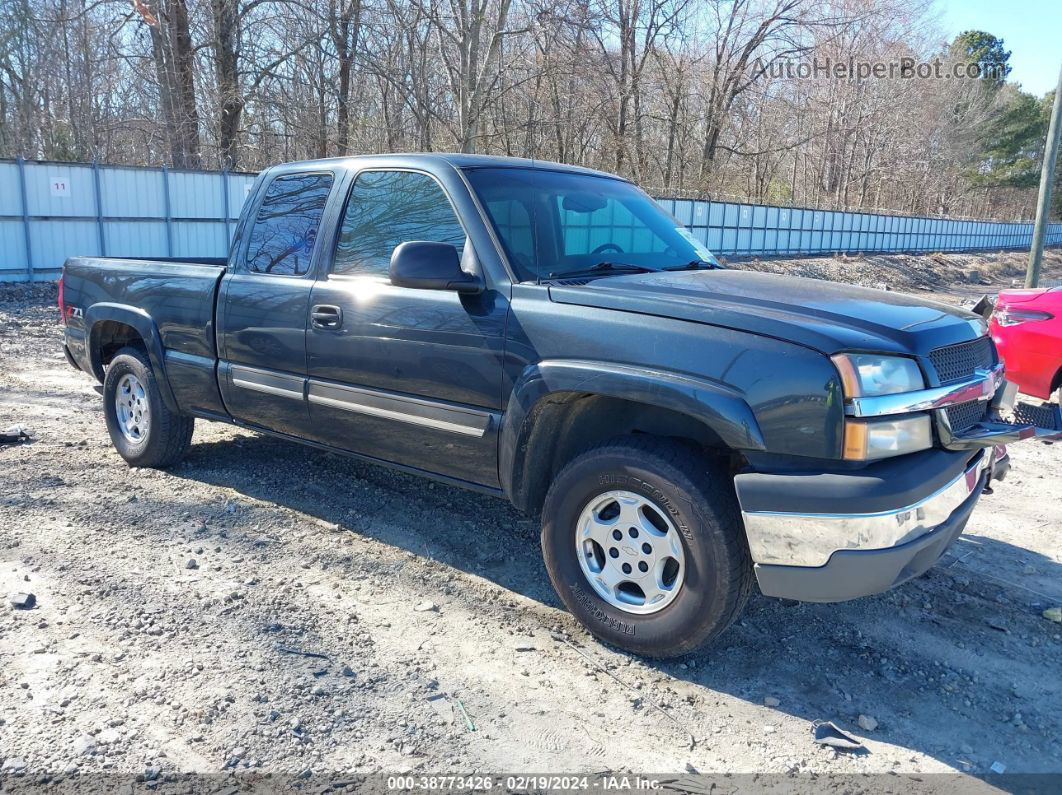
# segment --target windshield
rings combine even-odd
[[[522,168],[479,168],[466,170],[466,176],[488,214],[519,280],[530,281],[577,273],[592,269],[595,274],[623,273],[642,269],[655,271],[703,262],[716,264],[710,252],[693,235],[638,188],[622,180],[601,176]]]

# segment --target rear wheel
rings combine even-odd
[[[116,450],[131,466],[165,468],[178,462],[186,454],[194,429],[194,418],[171,411],[162,399],[158,384],[145,353],[139,348],[130,346],[122,349],[115,355],[107,369],[104,384],[104,410],[107,427]]]
[[[567,607],[594,635],[611,644],[651,657],[670,657],[685,654],[719,636],[739,614],[751,591],[752,571],[737,504],[728,474],[691,448],[669,440],[634,436],[615,439],[579,455],[558,474],[548,493],[543,512],[542,546],[551,581]]]

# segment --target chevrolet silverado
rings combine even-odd
[[[1005,443],[1060,434],[1059,406],[1016,404],[983,318],[955,308],[883,291],[722,267],[703,244],[634,184],[608,174],[552,163],[469,155],[419,154],[356,157],[285,164],[259,174],[245,205],[226,260],[194,262],[76,257],[66,262],[59,295],[69,362],[102,382],[107,429],[119,454],[135,467],[169,467],[186,454],[196,419],[225,422],[497,495],[542,519],[542,548],[548,574],[565,605],[601,640],[651,657],[682,655],[719,635],[739,614],[755,583],[766,596],[836,602],[886,590],[928,570],[963,530],[979,499],[1009,467]]]

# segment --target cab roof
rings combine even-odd
[[[458,169],[487,168],[518,168],[557,171],[623,179],[613,174],[583,167],[543,160],[501,156],[457,153],[395,153],[390,154],[358,155],[298,161],[274,165],[267,170],[291,170],[323,165],[359,167],[376,162],[391,167],[404,165],[425,167],[445,164]]]

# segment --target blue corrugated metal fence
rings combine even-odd
[[[0,160],[0,281],[49,280],[57,277],[64,259],[77,255],[128,257],[223,257],[255,174],[139,168],[90,164]],[[723,255],[784,255],[847,252],[953,251],[1028,247],[1033,224],[818,210],[696,200],[660,198],[660,204],[675,215],[709,249]],[[1048,245],[1062,245],[1062,224],[1051,224],[1048,231]]]
[[[67,163],[0,160],[0,281],[48,280],[57,278],[65,258],[78,255],[126,257],[175,257],[224,256],[236,221],[255,175],[242,173],[198,172]]]
[[[713,252],[731,255],[781,255],[850,252],[912,252],[1028,248],[1031,242],[1033,224],[1029,222],[1007,222],[909,216],[793,208],[696,200],[658,199],[659,203],[685,225]],[[1062,245],[1062,223],[1048,225],[1046,245]]]

